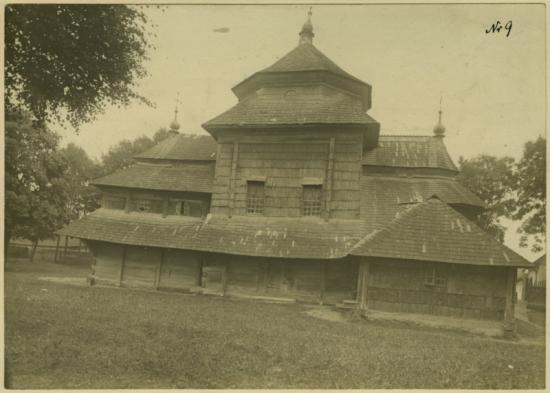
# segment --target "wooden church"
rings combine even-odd
[[[531,266],[523,258],[495,240],[474,223],[475,217],[485,209],[482,201],[456,181],[457,170],[443,143],[445,131],[440,119],[431,136],[379,136],[380,124],[366,113],[371,106],[371,86],[342,70],[313,45],[313,27],[309,19],[299,34],[299,45],[271,66],[251,75],[233,88],[238,104],[203,125],[209,136],[179,135],[176,119],[171,125],[173,136],[137,156],[133,166],[96,180],[94,184],[103,191],[102,208],[67,226],[58,233],[84,240],[95,257],[91,281],[97,283],[256,298],[273,298],[325,304],[351,304],[362,310],[423,313],[469,318],[513,321],[516,267]]]

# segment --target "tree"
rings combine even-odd
[[[146,27],[148,22],[145,14],[135,7],[123,5],[47,4],[9,4],[5,8],[5,113],[28,111],[39,125],[44,125],[47,121],[56,120],[61,124],[68,123],[76,128],[81,124],[93,120],[97,114],[103,112],[107,103],[125,107],[133,99],[150,103],[135,91],[138,80],[147,75],[144,65],[147,49],[151,48],[147,41]]]
[[[8,242],[15,237],[21,237],[32,241],[33,245],[31,261],[34,255],[38,241],[52,237],[54,232],[68,221],[67,209],[68,193],[68,186],[65,177],[67,166],[63,157],[58,150],[58,136],[45,128],[37,129],[28,117],[21,116],[17,118],[11,117],[6,121],[5,128],[5,229],[4,234],[5,246],[5,257]]]
[[[527,247],[529,242],[529,236],[534,240],[531,246],[533,252],[541,251],[546,238],[546,142],[545,138],[539,137],[535,142],[530,141],[525,144],[522,159],[517,163],[516,180],[516,202],[517,208],[512,215],[512,219],[524,220],[518,230],[522,235],[520,239],[520,246]]]
[[[505,229],[500,223],[500,218],[505,217],[510,217],[514,209],[515,203],[513,194],[515,185],[514,174],[514,159],[509,157],[498,158],[486,155],[481,155],[469,160],[460,157],[459,162],[460,173],[456,179],[485,202],[487,208],[478,218],[478,224],[488,232],[495,236],[499,241],[503,242]]]
[[[95,211],[99,206],[100,193],[98,189],[88,183],[99,175],[100,171],[99,163],[93,161],[82,148],[77,146],[73,143],[69,143],[61,152],[66,161],[68,166],[65,178],[68,182],[69,190],[68,213],[71,219],[76,219],[89,212]]]

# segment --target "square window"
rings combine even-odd
[[[109,209],[124,210],[125,208],[126,202],[126,198],[122,197],[110,196],[104,196],[102,202],[102,207]]]
[[[201,201],[183,200],[173,200],[169,201],[168,208],[168,215],[179,215],[195,217],[203,217],[204,215],[203,203]]]
[[[135,201],[135,205],[136,211],[141,212],[147,212],[151,211],[152,205],[152,201],[150,200],[144,199],[140,199]]]
[[[441,268],[439,269],[434,265],[428,267],[426,271],[424,284],[438,291],[447,291],[447,278],[445,274]]]
[[[304,216],[321,216],[322,198],[322,185],[303,185],[303,204],[302,202]]]
[[[265,194],[265,182],[259,181],[247,181],[247,196],[246,203],[247,213],[252,214],[263,214],[264,210]]]

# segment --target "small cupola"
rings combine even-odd
[[[302,44],[307,43],[312,44],[313,42],[313,38],[315,35],[313,32],[313,26],[311,20],[312,11],[311,6],[308,12],[308,17],[307,21],[303,24],[301,32],[299,34],[300,38],[299,40],[299,44]]]

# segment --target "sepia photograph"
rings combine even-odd
[[[4,389],[546,389],[546,345],[546,212],[547,30],[546,3],[207,4],[113,3],[11,3],[4,6],[3,264]]]

